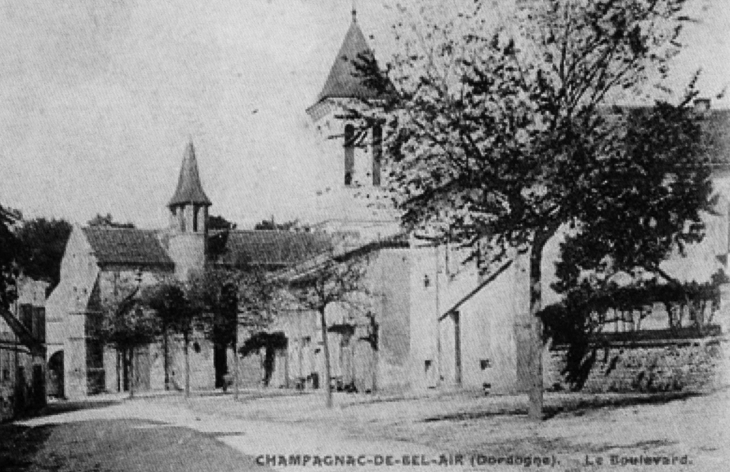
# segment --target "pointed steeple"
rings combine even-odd
[[[352,16],[352,22],[334,62],[324,86],[318,97],[317,103],[327,98],[356,98],[369,99],[378,97],[377,91],[366,85],[364,79],[354,64],[363,57],[375,58],[357,22],[356,10],[353,3]]]
[[[212,204],[203,190],[200,178],[193,144],[191,139],[186,148],[180,172],[176,190],[167,207],[171,207],[192,204],[203,206],[209,206]]]

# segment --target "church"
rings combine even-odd
[[[368,308],[354,311],[333,303],[326,312],[333,378],[336,386],[361,392],[421,390],[432,388],[468,388],[500,393],[525,392],[528,382],[529,311],[528,280],[526,256],[515,254],[502,263],[483,268],[478,260],[465,264],[461,250],[401,231],[397,213],[386,204],[377,203],[386,183],[381,171],[383,130],[377,125],[365,130],[341,118],[344,110],[378,98],[356,73],[353,59],[372,53],[353,11],[350,27],[316,101],[306,111],[329,162],[318,193],[319,217],[309,232],[209,230],[208,213],[212,203],[204,191],[192,142],[185,149],[177,186],[169,203],[169,226],[158,230],[75,226],[62,261],[61,282],[47,301],[47,357],[60,384],[53,387],[68,398],[126,390],[131,382],[140,389],[164,389],[162,351],[154,345],[135,356],[135,379],[128,378],[128,371],[118,353],[104,347],[94,336],[102,297],[136,286],[151,285],[169,276],[185,281],[190,273],[212,263],[236,269],[248,264],[260,264],[275,270],[301,267],[333,247],[342,255],[355,254],[367,260]],[[262,357],[274,356],[265,384],[283,388],[321,388],[324,367],[321,332],[316,313],[295,310],[277,313],[269,332],[283,334],[287,344],[274,352],[244,358],[239,377],[244,388],[262,385]],[[668,270],[701,280],[728,263],[728,212],[710,218],[710,238],[692,251],[691,262],[670,263]],[[221,377],[232,365],[232,352],[220,353],[202,337],[194,339],[191,357],[191,387],[197,390],[221,387]],[[542,270],[548,287],[554,276],[560,238],[546,247]],[[172,349],[172,383],[179,386],[183,365],[180,349]],[[546,386],[555,382],[554,355],[544,354]],[[712,122],[727,120],[728,113],[712,113]],[[546,303],[555,302],[556,296],[547,290]]]

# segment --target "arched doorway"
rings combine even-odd
[[[46,388],[48,396],[59,397],[63,397],[64,393],[64,356],[63,351],[58,351],[50,357],[48,362],[47,375],[48,375]]]

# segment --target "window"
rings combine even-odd
[[[179,229],[180,232],[185,232],[186,230],[186,224],[184,212],[184,207],[178,207]]]
[[[354,170],[355,135],[355,130],[353,125],[347,124],[344,129],[344,154],[345,164],[344,183],[348,186],[353,184]]]
[[[380,186],[381,182],[381,170],[382,148],[382,129],[380,125],[374,125],[372,132],[372,182],[373,186]]]
[[[192,222],[193,226],[192,231],[197,233],[198,229],[198,215],[200,208],[196,206],[193,206],[193,220]]]

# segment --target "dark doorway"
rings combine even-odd
[[[228,372],[227,365],[227,351],[225,346],[215,345],[214,348],[214,357],[215,379],[215,388],[223,388],[225,384],[225,376]]]
[[[64,355],[63,351],[58,351],[51,356],[48,362],[47,381],[47,395],[50,396],[59,398],[64,396]]]
[[[33,394],[33,408],[38,409],[46,405],[46,392],[44,378],[43,365],[33,365],[33,378],[32,382]]]
[[[452,315],[454,326],[454,341],[455,369],[454,380],[456,385],[461,385],[462,381],[462,369],[461,348],[461,344],[460,313],[456,310]]]

